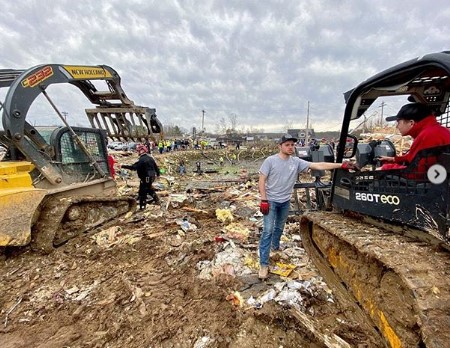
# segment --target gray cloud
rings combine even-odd
[[[339,129],[344,107],[343,93],[373,74],[400,62],[428,53],[448,49],[450,9],[444,0],[434,1],[432,8],[424,1],[367,1],[350,0],[337,2],[332,0],[288,1],[217,1],[111,1],[23,0],[18,3],[9,1],[2,5],[0,20],[2,68],[25,68],[44,63],[110,65],[120,73],[125,91],[137,104],[154,107],[163,123],[176,124],[186,129],[201,126],[201,110],[206,110],[205,127],[212,132],[221,118],[236,114],[239,128],[245,129],[250,127],[281,131],[288,124],[299,126],[305,125],[308,100],[314,127],[322,129]],[[87,102],[70,91],[59,94],[67,104],[64,108],[77,123],[88,124],[83,112]],[[38,108],[34,122],[48,121],[47,111]]]

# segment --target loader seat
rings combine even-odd
[[[430,167],[435,164],[438,163],[442,165],[446,168],[448,173],[450,170],[450,145],[441,146],[425,149],[420,150],[414,158],[412,162],[407,165],[407,167],[399,172],[397,169],[392,171],[400,177],[407,180],[411,180],[419,182],[428,182],[427,176],[427,172]]]
[[[448,173],[450,170],[450,145],[435,147],[419,151],[413,161],[404,169],[395,169],[379,171],[374,171],[375,179],[372,184],[374,189],[375,187],[394,192],[406,192],[410,193],[423,194],[433,185],[427,178],[427,172],[430,167],[438,162],[446,168]]]

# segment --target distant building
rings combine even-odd
[[[222,136],[218,136],[216,140],[221,143],[229,145],[233,145],[238,147],[244,143],[246,139],[245,137],[237,134],[227,134],[229,135]]]
[[[306,141],[306,137],[309,140],[313,138],[316,138],[316,135],[314,129],[308,129],[304,128],[306,129],[288,129],[287,132],[291,135],[297,138],[298,140],[302,141]]]
[[[296,138],[299,138],[299,135],[301,131],[301,129],[289,129],[288,128],[287,133]]]

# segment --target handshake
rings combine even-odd
[[[361,168],[355,163],[348,161],[344,161],[346,162],[342,162],[341,167],[341,169],[348,170],[359,171]]]

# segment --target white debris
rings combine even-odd
[[[274,299],[277,294],[276,290],[272,288],[273,289],[270,289],[264,293],[258,298],[256,302],[260,305],[261,305],[269,301]]]
[[[211,345],[214,341],[211,337],[207,336],[203,336],[203,337],[198,338],[194,344],[193,348],[205,348],[213,346]]]
[[[244,265],[244,261],[245,257],[244,253],[241,249],[236,247],[234,243],[227,242],[224,246],[224,250],[216,254],[214,259],[208,264],[205,263],[205,261],[200,261],[197,265],[197,267],[200,271],[199,278],[204,279],[210,279],[219,274],[228,274],[232,276],[239,276],[244,275],[251,274],[255,271]]]

